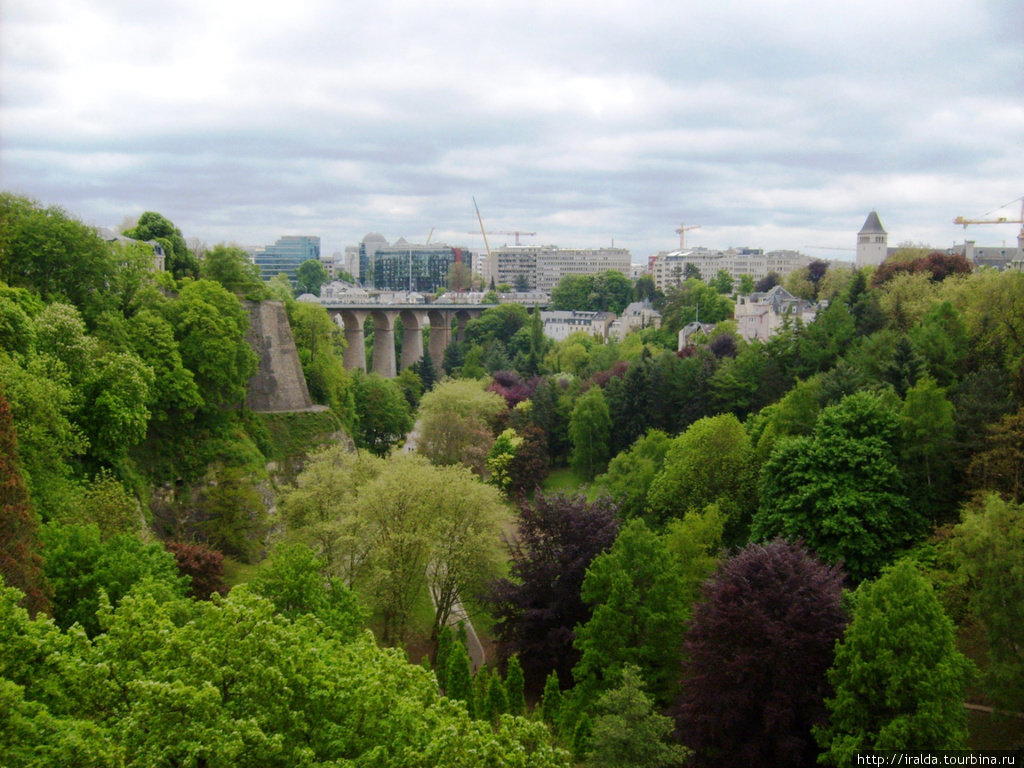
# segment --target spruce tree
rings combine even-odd
[[[439,632],[435,657],[435,672],[439,687],[443,692],[447,687],[447,680],[448,664],[454,642],[454,636],[450,626],[447,625]]]
[[[466,647],[462,642],[457,641],[453,644],[448,660],[446,676],[446,694],[449,699],[458,700],[465,702],[467,711],[471,717],[475,716],[473,685],[470,669],[470,663]]]
[[[498,673],[496,671],[489,675],[489,681],[487,691],[487,701],[488,719],[493,723],[497,723],[500,715],[508,713],[509,709],[508,697],[505,684]]]
[[[542,696],[541,709],[542,718],[545,723],[553,726],[558,722],[561,708],[562,698],[559,680],[556,672],[552,671],[548,676],[545,683]]]

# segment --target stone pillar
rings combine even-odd
[[[347,342],[343,361],[345,369],[350,371],[355,369],[366,370],[364,322],[369,313],[365,311],[349,310],[344,310],[340,314]]]
[[[427,313],[422,310],[403,310],[400,314],[403,325],[403,338],[400,369],[404,369],[420,362],[423,355],[423,328],[429,324]]]
[[[396,311],[374,310],[372,314],[374,321],[374,337],[372,371],[386,378],[394,378],[397,373],[395,348],[394,321],[400,314]]]
[[[451,341],[451,312],[439,310],[429,310],[430,331],[429,342],[429,352],[438,377],[442,376],[443,370],[444,353]]]

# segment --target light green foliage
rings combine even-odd
[[[203,256],[200,268],[202,278],[217,282],[230,292],[238,296],[258,300],[266,295],[266,289],[259,275],[259,269],[244,251],[236,247],[219,244]]]
[[[953,625],[940,606],[929,584],[909,562],[902,561],[874,582],[861,585],[854,597],[852,620],[836,650],[835,662],[828,676],[836,696],[825,701],[830,714],[828,725],[817,728],[814,733],[829,765],[849,765],[857,752],[874,749],[887,750],[964,749],[966,737],[964,691],[972,665],[956,648]]]
[[[979,619],[985,630],[988,648],[988,666],[985,679],[987,691],[999,705],[1011,711],[1020,711],[1024,706],[1024,505],[1008,502],[993,493],[985,496],[980,508],[965,510],[963,522],[955,529],[954,546],[960,568],[968,580],[971,613]]]
[[[324,573],[326,562],[318,558],[308,546],[301,544],[278,546],[269,564],[258,572],[251,585],[252,591],[272,601],[277,612],[293,620],[303,615],[312,615],[321,621],[341,639],[350,640],[358,635],[363,623],[363,613],[354,594],[338,579],[333,579]]]
[[[344,357],[345,341],[343,332],[321,305],[308,302],[291,302],[288,306],[289,321],[309,391],[314,402],[329,405],[341,418],[350,430],[355,424],[355,397],[352,379],[344,368]]]
[[[948,298],[959,312],[966,328],[972,354],[977,359],[1004,367],[1012,375],[1018,371],[1024,357],[1024,273],[1011,270],[1004,272],[982,270],[965,278],[943,281],[940,298]]]
[[[682,765],[691,753],[685,747],[669,742],[674,725],[671,719],[655,711],[652,701],[645,693],[642,676],[636,668],[628,666],[621,671],[621,685],[602,694],[598,701],[585,765],[603,768],[665,768]]]
[[[155,374],[148,404],[153,420],[159,422],[190,420],[193,411],[202,401],[192,372],[184,367],[180,350],[174,336],[174,329],[162,315],[150,309],[143,309],[135,314],[128,320],[126,329],[131,348]]]
[[[664,537],[666,547],[678,570],[682,591],[680,598],[687,606],[692,606],[699,596],[702,583],[714,572],[718,565],[725,525],[725,517],[716,505],[712,504],[700,512],[692,511],[686,513],[683,518],[670,521]]]
[[[553,747],[543,725],[503,714],[496,725],[471,720],[463,708],[439,696],[430,673],[405,661],[401,653],[378,649],[368,635],[344,642],[308,616],[291,620],[275,612],[273,604],[241,587],[225,598],[197,604],[148,591],[133,591],[103,617],[108,630],[93,642],[77,631],[63,636],[50,624],[29,621],[10,589],[0,599],[0,754],[12,765],[138,766],[173,765],[235,766],[239,768],[459,766],[465,768],[568,768],[568,755]]]
[[[349,451],[342,444],[336,444],[311,455],[293,487],[283,489],[279,497],[279,502],[289,529],[293,534],[309,544],[325,561],[327,575],[342,579],[350,588],[361,574],[367,563],[366,548],[360,519],[343,513],[354,500],[359,488],[383,472],[386,466],[385,461],[369,453]]]
[[[711,282],[711,284],[719,294],[723,294],[727,295],[733,293],[733,280],[730,274],[727,270],[719,269],[715,277]]]
[[[888,318],[891,325],[901,332],[906,332],[919,323],[936,297],[937,286],[932,282],[930,272],[904,272],[898,274],[886,283],[879,298],[879,306]]]
[[[572,445],[571,466],[584,479],[591,480],[607,468],[611,422],[608,406],[602,390],[595,385],[579,397],[573,410],[569,422],[569,435]]]
[[[367,374],[357,370],[352,378],[353,392],[356,414],[356,427],[354,437],[358,446],[380,456],[386,455],[393,447],[401,442],[413,426],[413,419],[408,402],[398,385],[392,380],[386,379],[375,373]]]
[[[813,436],[790,438],[779,442],[761,471],[760,507],[752,523],[752,539],[761,542],[779,536],[792,540],[803,539],[811,550],[831,564],[843,559],[847,571],[856,581],[873,576],[901,549],[917,540],[927,527],[923,518],[908,502],[896,460],[900,423],[891,396],[862,392],[846,397],[836,405],[826,408],[818,419]]]
[[[80,399],[84,397],[82,390],[88,380],[92,377],[98,353],[98,346],[96,340],[87,334],[85,323],[77,309],[71,305],[60,303],[53,303],[45,306],[33,320],[36,352],[41,355],[46,355],[62,364],[67,371],[68,379]]]
[[[717,504],[726,517],[726,540],[735,543],[745,539],[746,528],[756,501],[756,466],[749,436],[733,414],[724,414],[698,420],[673,441],[666,455],[662,470],[652,483],[648,496],[651,518],[658,525],[664,525],[673,518],[681,517],[687,511],[704,509],[708,504]]]
[[[296,271],[296,295],[310,293],[319,296],[321,285],[328,281],[328,275],[320,261],[315,259],[308,259],[300,264]]]
[[[247,342],[245,336],[249,323],[248,315],[237,298],[217,283],[207,280],[185,281],[177,300],[167,308],[179,345],[183,365],[192,372],[205,408],[209,410],[218,410],[224,406],[238,406],[244,402],[249,378],[257,371],[257,357]]]
[[[155,376],[151,370],[136,354],[124,352],[111,352],[103,355],[97,362],[95,371],[85,388],[86,405],[81,422],[90,440],[92,455],[101,460],[116,464],[125,458],[129,449],[145,437],[150,415],[147,405]]]
[[[652,429],[634,443],[631,447],[612,458],[605,473],[597,477],[595,482],[603,490],[607,491],[619,506],[620,514],[627,519],[642,515],[646,506],[648,491],[655,478],[661,470],[671,441],[667,434],[659,430]]]
[[[509,470],[516,456],[516,452],[524,442],[514,429],[508,427],[495,440],[487,456],[485,464],[488,475],[488,480],[502,491],[506,493],[513,480]]]
[[[593,609],[588,623],[576,628],[574,644],[582,655],[572,674],[586,701],[592,701],[597,692],[608,687],[610,682],[619,678],[627,666],[633,667],[663,705],[672,700],[679,666],[684,624],[691,611],[680,570],[662,538],[648,528],[642,520],[635,519],[622,529],[611,549],[595,558],[588,569],[581,590],[581,598]]]
[[[11,405],[11,410],[18,435],[22,474],[28,486],[33,506],[43,520],[75,509],[79,493],[72,464],[88,451],[88,440],[78,425],[72,421],[77,402],[64,367],[48,365],[44,357],[30,358],[24,367],[0,353],[0,384]]]
[[[506,409],[505,401],[500,395],[485,390],[486,382],[465,379],[442,381],[422,397],[418,418],[417,450],[436,464],[445,465],[462,463],[481,475],[485,470],[486,458],[494,440],[490,425],[495,418]]]
[[[185,588],[173,556],[157,544],[143,544],[134,534],[119,534],[102,540],[100,530],[96,525],[67,525],[51,522],[41,527],[40,536],[44,546],[44,572],[53,589],[53,616],[59,627],[66,628],[77,622],[92,636],[100,629],[96,614],[101,604],[101,590],[112,603],[116,604],[136,582],[146,579],[162,582],[171,587],[176,594],[184,595]]]
[[[778,440],[783,437],[805,435],[811,434],[822,407],[823,394],[820,377],[813,377],[803,381],[798,381],[788,393],[779,401],[762,409],[757,417],[745,422],[755,445],[759,463],[767,459]]]

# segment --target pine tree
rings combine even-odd
[[[475,714],[477,719],[489,721],[492,719],[491,704],[489,697],[490,678],[491,680],[490,668],[486,666],[482,666],[478,670],[473,680],[472,686],[475,708]]]
[[[437,642],[437,646],[435,656],[435,672],[439,687],[442,691],[446,690],[447,682],[448,663],[454,644],[454,635],[450,626],[446,625],[439,633]]]
[[[509,709],[508,697],[505,684],[499,675],[496,671],[489,676],[489,682],[487,690],[487,701],[488,719],[493,723],[497,723],[500,715],[508,713]]]
[[[414,370],[420,377],[423,392],[429,392],[437,381],[437,373],[429,349],[425,349],[422,358],[413,366]]]
[[[38,538],[38,520],[30,507],[27,488],[19,468],[16,430],[14,425],[9,401],[0,393],[0,575],[5,583],[22,591],[25,596],[21,603],[33,616],[39,612],[48,612],[50,608],[48,596],[49,590],[43,571],[43,565]]]

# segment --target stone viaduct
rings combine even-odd
[[[452,340],[452,331],[454,326],[456,340],[462,340],[467,320],[477,317],[492,305],[385,304],[369,303],[361,304],[325,303],[325,308],[335,321],[343,327],[347,342],[344,359],[345,369],[350,370],[367,368],[364,327],[367,318],[372,316],[374,323],[373,350],[370,370],[388,378],[396,376],[399,371],[419,361],[423,355],[423,331],[429,329],[429,353],[436,369],[442,370],[444,352]],[[401,360],[396,360],[395,323],[399,318],[402,322],[403,336]]]

